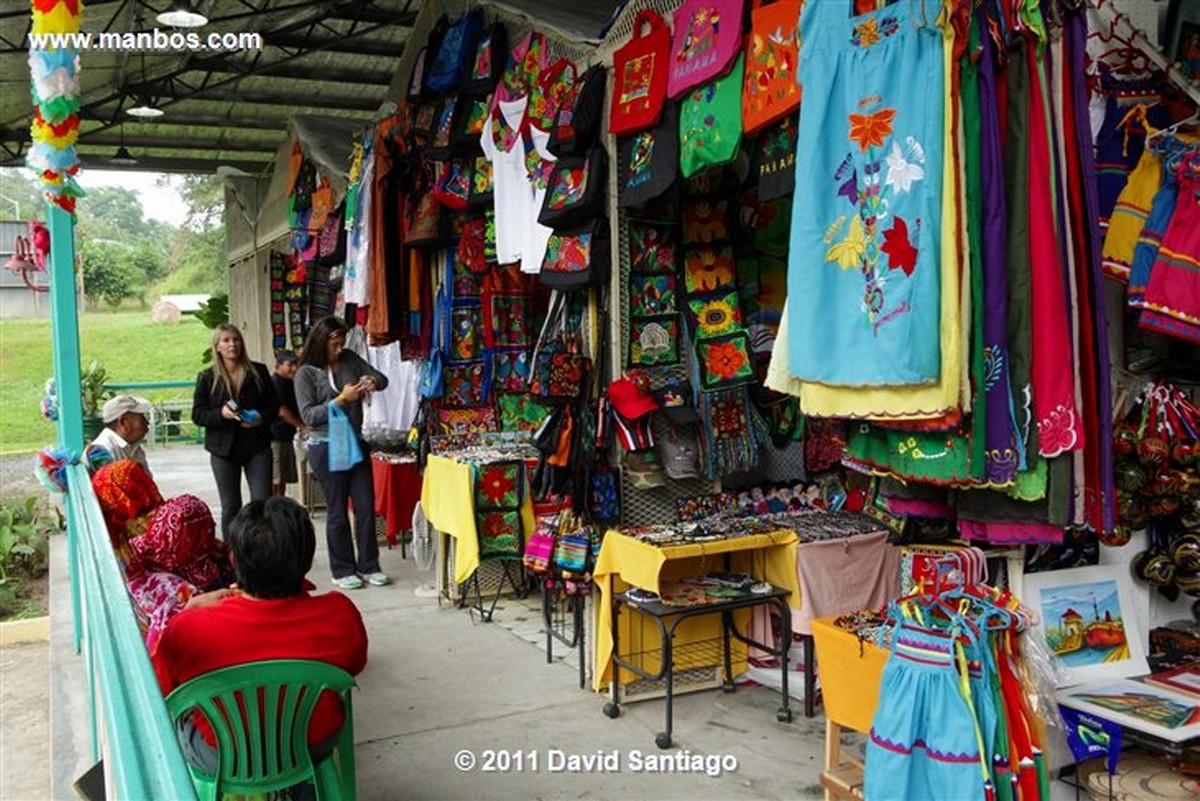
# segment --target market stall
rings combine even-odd
[[[388,450],[410,450],[422,473],[421,506],[444,540],[453,586],[479,588],[481,571],[497,567],[513,592],[542,588],[546,621],[555,603],[575,617],[592,593],[592,685],[624,703],[636,678],[672,695],[685,673],[707,675],[705,687],[780,671],[785,694],[791,665],[803,667],[806,711],[814,712],[818,679],[830,723],[867,733],[904,715],[939,717],[932,707],[905,708],[878,690],[901,660],[931,649],[943,684],[979,669],[1014,679],[993,704],[986,682],[948,697],[960,730],[1045,713],[1052,724],[1009,727],[1018,760],[1043,758],[1014,772],[1020,798],[1042,796],[1064,741],[1047,685],[1083,686],[1024,658],[1042,647],[1061,663],[1100,663],[1123,679],[1151,671],[1144,632],[1190,612],[1179,599],[1200,593],[1198,352],[1195,88],[1179,66],[1166,69],[1153,41],[1104,3],[839,0],[632,0],[589,37],[564,35],[562,20],[485,4],[426,3],[392,86],[396,104],[350,140],[345,194],[330,197],[332,239],[309,221],[293,241],[293,268],[344,237],[332,308],[356,324],[360,347],[400,390],[370,411],[368,431]],[[997,748],[954,745],[962,786],[997,787],[986,763]],[[322,179],[308,186],[303,152],[291,180],[292,215],[316,214]],[[908,742],[866,761],[905,777],[925,770]],[[831,622],[867,609],[879,636],[875,646]],[[896,657],[896,643],[918,617],[915,652]],[[729,641],[730,623],[748,628],[763,648]],[[1125,586],[1125,604],[1104,609],[1110,583]],[[784,620],[753,599],[754,585],[787,613]],[[1090,610],[1062,600],[1074,590],[1097,596]],[[946,789],[912,780],[933,798]]]

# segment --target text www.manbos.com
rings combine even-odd
[[[153,50],[176,51],[213,50],[261,50],[263,46],[262,34],[255,32],[212,32],[205,34],[192,31],[162,31],[156,28],[149,31],[119,33],[115,32],[92,33],[88,32],[67,33],[27,34],[30,50],[64,49],[83,50],[117,50],[132,51]]]

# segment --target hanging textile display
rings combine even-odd
[[[743,126],[746,134],[751,134],[794,112],[799,107],[801,94],[797,78],[799,55],[798,29],[802,0],[774,0],[764,5],[762,0],[752,0],[750,32],[746,40],[744,82],[742,104]]]
[[[633,26],[633,38],[613,54],[614,84],[609,119],[609,132],[615,136],[634,133],[654,126],[658,121],[662,111],[667,89],[668,58],[671,47],[671,32],[661,16],[648,8],[638,13]]]
[[[908,2],[852,20],[849,0],[806,4],[802,18],[801,80],[807,87],[800,123],[796,181],[810,190],[798,194],[794,207],[789,272],[790,374],[803,380],[846,386],[890,386],[927,384],[937,380],[944,364],[939,339],[940,251],[945,143],[944,48],[939,29],[912,17]]]
[[[743,0],[685,0],[672,15],[672,38],[668,74],[667,93],[670,98],[677,99],[694,87],[711,81],[724,73],[742,46],[742,16]],[[740,90],[740,75],[737,84]]]
[[[302,267],[292,256],[272,250],[269,257],[270,305],[270,316],[273,346],[276,356],[288,349],[299,354],[308,332],[307,277]]]

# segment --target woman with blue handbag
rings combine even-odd
[[[369,394],[387,387],[387,378],[352,351],[344,350],[348,326],[337,317],[329,316],[318,321],[309,332],[300,359],[301,365],[294,378],[300,416],[310,429],[308,460],[326,498],[326,534],[333,584],[341,590],[360,589],[365,582],[374,586],[386,586],[391,579],[381,571],[374,521],[374,495],[372,471],[361,440],[364,401],[369,402]],[[356,527],[356,543],[351,540],[348,503],[353,503]]]

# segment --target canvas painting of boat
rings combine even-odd
[[[1141,630],[1135,617],[1131,599],[1133,595],[1126,571],[1122,572],[1117,566],[1096,566],[1029,574],[1025,576],[1024,600],[1039,613],[1040,621],[1037,631],[1064,677],[1061,686],[1101,680],[1137,676],[1147,672]]]
[[[1116,581],[1111,580],[1065,587],[1051,587],[1040,590],[1044,634],[1047,646],[1065,664],[1074,667],[1123,660],[1129,658],[1129,648],[1121,613]]]

